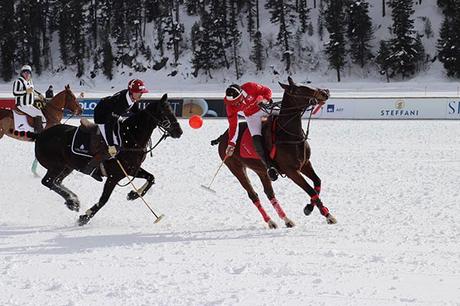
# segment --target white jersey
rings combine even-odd
[[[32,80],[26,81],[23,77],[19,77],[18,79],[14,81],[13,86],[13,94],[15,98],[16,102],[16,106],[29,106],[33,104],[34,100],[34,93],[27,93],[26,90],[28,88],[34,88]]]

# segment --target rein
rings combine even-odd
[[[312,97],[307,97],[293,94],[286,92],[287,95],[297,98],[298,97],[304,98],[309,100],[309,103],[303,106],[296,106],[284,108],[283,110],[292,110],[295,112],[280,114],[276,115],[279,117],[290,117],[287,121],[282,124],[279,124],[279,129],[288,135],[301,138],[299,140],[295,140],[289,141],[290,140],[282,141],[277,141],[276,144],[297,144],[304,143],[307,141],[309,133],[311,121],[315,103],[311,102],[316,102],[316,98]],[[306,111],[310,111],[306,132],[302,128],[303,136],[291,132],[285,128],[288,124],[299,116],[302,117]],[[281,111],[281,105],[282,101],[271,104],[274,106],[266,106],[262,108],[264,112],[271,115],[276,107]]]

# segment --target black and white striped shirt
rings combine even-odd
[[[27,93],[26,90],[28,88],[33,87],[32,78],[28,81],[26,81],[23,77],[19,77],[18,79],[14,81],[13,86],[13,94],[15,98],[16,102],[16,106],[21,106],[32,105],[34,101],[34,93]]]

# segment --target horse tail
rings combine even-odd
[[[222,140],[225,134],[224,132],[222,135],[221,135],[217,138],[211,141],[211,145],[214,146],[220,143]]]

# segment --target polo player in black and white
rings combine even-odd
[[[13,86],[13,94],[15,98],[16,104],[16,108],[22,112],[34,118],[34,129],[36,133],[42,132],[43,128],[43,115],[42,111],[34,106],[34,99],[36,91],[35,91],[31,76],[32,74],[32,68],[28,65],[24,65],[21,69],[19,78],[14,81]]]
[[[134,113],[139,112],[139,106],[137,102],[139,102],[143,93],[148,93],[143,81],[139,79],[135,79],[128,82],[128,88],[117,93],[109,97],[103,98],[97,105],[94,110],[94,121],[98,126],[105,141],[108,147],[108,152],[111,157],[115,157],[118,151],[116,146],[121,146],[114,134],[118,134],[118,122],[121,116],[127,112]],[[99,172],[99,165],[104,159],[104,157],[96,155],[82,171],[84,173],[90,175],[98,181],[102,181]]]

